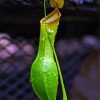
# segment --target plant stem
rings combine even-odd
[[[46,0],[44,0],[44,10],[45,22],[45,28],[46,26]],[[47,28],[46,27],[46,29],[47,29]]]
[[[65,88],[62,76],[60,67],[57,56],[54,46],[52,46],[53,51],[56,62],[59,74],[60,78],[61,85],[62,87],[63,96],[63,100],[67,100],[67,97]],[[51,43],[51,45],[52,45],[52,44]]]
[[[54,47],[51,42],[49,35],[48,34],[49,40],[49,41],[51,45],[54,55],[54,56],[58,70],[60,79],[62,90],[63,96],[63,100],[67,100],[67,97],[65,88],[62,75],[61,72],[60,65],[58,61],[57,55]]]

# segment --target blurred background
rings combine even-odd
[[[56,38],[55,44],[56,52],[57,52],[60,64],[65,85],[68,96],[68,100],[100,100],[100,94],[99,96],[100,90],[100,18],[99,20],[100,14],[100,0],[65,0],[65,4],[63,8],[63,9],[60,10],[62,14],[58,31]],[[38,100],[38,99],[34,93],[33,89],[32,89],[29,77],[31,65],[35,58],[36,57],[39,43],[40,25],[39,23],[41,18],[43,18],[44,15],[43,10],[43,0],[0,0],[0,100]],[[58,100],[62,100],[62,95],[60,83],[59,84],[58,92],[57,99]],[[49,0],[47,0],[47,13],[50,13],[53,9],[49,7],[51,6],[49,4]]]

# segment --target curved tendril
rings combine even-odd
[[[57,55],[54,47],[51,42],[50,37],[48,35],[49,41],[50,42],[54,55],[54,56],[58,70],[60,79],[61,84],[62,88],[63,96],[63,100],[67,100],[67,97],[65,88],[62,75],[61,72],[60,65],[58,61]]]

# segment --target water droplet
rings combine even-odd
[[[52,29],[48,29],[48,32],[50,36],[53,32],[53,30]]]
[[[51,80],[53,77],[51,74],[50,76]]]
[[[53,75],[56,77],[56,74]]]
[[[43,61],[44,57],[41,57],[40,60]]]
[[[44,69],[43,72],[45,74],[48,72]]]
[[[41,74],[43,72],[38,72]]]
[[[33,81],[29,80],[30,83],[33,83],[31,82]]]
[[[49,84],[51,84],[51,81],[49,81]]]
[[[45,37],[43,37],[42,39],[43,43],[45,41]]]
[[[56,78],[56,74],[52,72],[53,76],[55,76]]]
[[[31,78],[29,80],[32,84],[33,79]]]

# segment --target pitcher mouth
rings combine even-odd
[[[45,24],[45,20],[47,24],[50,23],[51,23],[60,18],[61,16],[61,14],[57,8],[55,10],[45,17],[40,21],[40,23]]]

